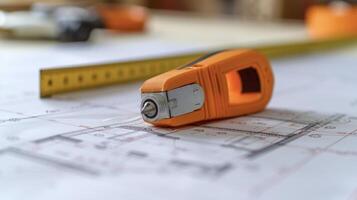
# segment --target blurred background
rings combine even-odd
[[[56,2],[82,4],[109,3],[131,4],[144,6],[149,8],[163,10],[173,10],[198,13],[204,15],[236,15],[244,18],[262,20],[287,19],[304,19],[306,10],[310,6],[316,4],[326,4],[334,1],[331,0],[197,0],[193,1],[189,0],[54,0],[0,0],[0,9],[8,11],[21,10],[29,9],[33,3],[38,2],[52,3]],[[345,0],[344,2],[355,4],[357,0]]]
[[[168,17],[174,14],[179,14],[183,17],[187,16],[210,20],[224,17],[242,21],[247,20],[251,22],[297,22],[302,24],[306,22],[310,35],[314,38],[324,38],[332,36],[339,36],[354,35],[357,29],[354,20],[357,16],[357,9],[352,7],[356,4],[357,0],[334,1],[328,0],[197,0],[193,1],[185,0],[73,0],[0,0],[0,34],[6,38],[37,39],[53,39],[64,42],[88,41],[91,37],[93,30],[104,29],[113,30],[117,32],[144,32],[150,21],[150,15],[161,13]],[[286,26],[285,30],[292,29]],[[161,20],[167,18],[162,16]],[[315,6],[315,10],[310,9]]]

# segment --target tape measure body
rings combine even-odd
[[[141,110],[142,116],[145,121],[157,126],[174,127],[190,124],[196,122],[244,115],[254,113],[263,110],[268,103],[272,95],[274,80],[273,73],[267,58],[258,52],[246,49],[236,49],[217,52],[196,60],[184,67],[174,69],[154,77],[145,81],[141,88]]]
[[[188,63],[208,53],[209,52],[197,52],[189,54],[157,58],[123,62],[109,63],[72,67],[66,67],[43,69],[40,72],[40,98],[49,97],[53,95],[63,93],[98,87],[139,80],[146,79]],[[349,38],[322,40],[283,44],[269,46],[249,47],[262,53],[269,58],[275,58],[325,51],[356,44],[357,38],[353,37],[354,38]],[[228,49],[234,49],[237,47],[227,48]]]

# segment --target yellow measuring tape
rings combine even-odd
[[[145,79],[170,70],[179,66],[187,63],[199,57],[204,55],[209,52],[197,52],[189,54],[165,57],[132,61],[124,62],[107,63],[91,65],[72,67],[42,69],[40,72],[40,95],[42,98],[51,96],[57,94],[91,88],[95,88],[100,86],[104,86],[132,81]],[[343,38],[341,39],[336,39],[312,41],[274,45],[270,46],[248,47],[261,52],[270,58],[275,58],[324,51],[338,48],[357,43],[357,38]]]

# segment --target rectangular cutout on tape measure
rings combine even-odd
[[[240,76],[240,77],[242,84],[242,88],[241,92],[244,93],[261,92],[260,81],[257,71],[253,67],[249,67],[238,71],[238,73]]]
[[[229,103],[235,105],[233,104],[238,104],[246,102],[250,102],[256,100],[258,100],[261,96],[261,85],[259,77],[257,70],[253,67],[248,67],[243,69],[237,70],[233,70],[225,74],[226,82],[227,80],[228,95]]]

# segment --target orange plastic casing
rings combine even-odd
[[[357,36],[357,6],[350,6],[346,5],[341,7],[330,5],[317,5],[309,8],[306,15],[306,22],[309,33],[312,38],[316,39],[320,39],[336,37],[340,37]]]
[[[162,126],[175,127],[202,121],[239,116],[257,112],[263,110],[266,106],[271,98],[273,89],[274,81],[272,69],[267,59],[260,53],[250,50],[230,50],[218,53],[191,65],[176,69],[162,74],[152,78],[144,82],[141,88],[141,93],[151,93],[167,91],[187,85],[197,83],[203,88],[205,100],[202,108],[186,114],[170,118],[158,120],[153,122],[148,122],[158,126]],[[260,87],[260,92],[254,92],[242,93],[242,83],[239,71],[247,68],[254,69],[259,77]]]

